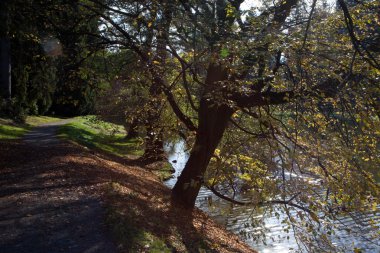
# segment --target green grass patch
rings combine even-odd
[[[154,170],[153,169],[153,173],[157,175],[162,182],[167,180],[173,177],[173,174],[175,171],[172,166],[168,161],[158,162],[158,169]]]
[[[26,127],[21,126],[9,125],[0,124],[0,139],[18,139],[20,138],[30,130]]]
[[[37,126],[49,123],[57,122],[62,120],[62,118],[53,117],[47,116],[28,116],[25,121],[26,125],[31,126]]]
[[[0,140],[9,139],[7,140],[17,139],[21,138],[24,135],[34,127],[48,123],[59,121],[62,119],[58,118],[45,116],[28,116],[25,123],[17,123],[10,119],[6,119],[0,118]]]
[[[134,139],[125,139],[126,134],[123,127],[118,125],[98,120],[93,116],[76,117],[75,120],[68,124],[61,126],[59,130],[59,135],[64,138],[70,140],[87,147],[101,150],[122,157],[128,155],[139,156],[143,154],[142,144],[142,140],[138,138]]]

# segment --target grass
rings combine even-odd
[[[88,148],[98,150],[121,157],[132,158],[136,158],[144,154],[144,147],[142,138],[127,139],[125,138],[126,134],[125,129],[121,126],[99,120],[94,116],[84,116],[75,118],[71,123],[61,126],[59,132],[60,137],[70,140]],[[173,169],[171,165],[168,161],[159,161],[145,166],[145,168],[151,171],[162,181],[169,179],[173,176]]]
[[[160,180],[161,181],[163,182],[173,177],[173,174],[175,171],[172,166],[168,161],[161,161],[157,162],[154,162],[156,163],[147,166]]]
[[[17,123],[9,119],[6,119],[0,118],[0,140],[2,140],[7,139],[5,140],[19,139],[34,127],[48,123],[55,122],[61,120],[60,118],[44,116],[28,116],[25,122],[26,123],[20,124],[22,123]]]
[[[33,127],[49,123],[57,122],[61,120],[62,120],[62,118],[46,116],[28,116],[25,123],[29,126]]]
[[[126,134],[122,126],[98,120],[93,116],[76,117],[75,120],[68,124],[61,126],[59,130],[59,136],[75,142],[88,148],[101,150],[121,157],[128,156],[139,156],[143,154],[142,144],[142,140],[138,138],[134,139],[125,139]]]

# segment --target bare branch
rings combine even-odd
[[[237,205],[246,206],[250,205],[259,206],[280,205],[288,205],[299,209],[316,216],[316,214],[308,208],[292,202],[295,198],[301,194],[301,192],[298,193],[293,196],[288,200],[274,200],[262,202],[246,202],[237,200],[224,195],[216,190],[214,186],[206,186],[209,190],[213,192],[216,196],[222,199]]]
[[[285,91],[283,92],[272,92],[254,93],[249,95],[236,93],[231,96],[231,99],[236,102],[239,107],[246,107],[244,108],[252,107],[268,105],[278,105],[288,103],[295,97],[294,91]]]
[[[254,133],[242,127],[236,122],[232,119],[230,119],[230,122],[237,128],[245,133],[249,134],[250,135],[255,136],[255,138],[264,138],[268,137],[268,135],[264,133]]]
[[[356,36],[354,30],[354,26],[352,18],[350,14],[347,6],[344,0],[338,0],[338,2],[343,11],[345,19],[345,21],[351,40],[354,47],[362,57],[364,57],[363,53],[361,49],[362,48],[366,54],[367,54],[368,58],[366,58],[367,62],[373,67],[379,69],[380,69],[380,65],[370,52],[365,48]]]

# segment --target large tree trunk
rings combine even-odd
[[[11,97],[11,59],[10,46],[10,42],[8,39],[2,38],[0,40],[0,97],[4,99],[10,99]]]
[[[11,45],[9,37],[9,22],[10,20],[9,15],[9,11],[11,0],[2,0],[0,3],[0,99],[11,99],[11,49],[10,45]]]
[[[163,85],[163,79],[166,76],[165,69],[167,54],[166,48],[169,35],[170,25],[171,24],[174,5],[172,1],[161,1],[165,9],[158,25],[157,43],[157,47],[153,61],[159,62],[159,66],[151,67],[150,72],[152,75],[152,83],[149,90],[149,94],[151,98],[149,104],[149,108],[146,126],[147,133],[145,147],[145,154],[140,158],[147,162],[152,162],[164,159],[163,139],[162,128],[160,125],[160,120],[162,108],[164,104],[161,98]]]
[[[145,150],[144,154],[141,158],[143,161],[147,163],[159,161],[163,160],[165,156],[164,154],[163,143],[163,139],[162,130],[148,123],[146,127],[147,134],[146,132]]]
[[[131,124],[127,124],[125,125],[125,129],[127,132],[127,134],[125,138],[127,139],[131,139],[139,137],[138,136],[138,120],[134,119],[135,120],[132,120]]]
[[[148,106],[149,107],[145,124],[146,129],[145,146],[145,150],[144,154],[141,158],[143,161],[148,163],[158,161],[163,159],[164,157],[163,142],[162,129],[160,125],[160,121],[162,108],[163,105],[160,96],[161,92],[159,84],[156,79],[153,79],[152,82],[149,93],[150,93],[151,99]]]
[[[207,89],[204,96],[201,100],[200,106],[198,114],[199,120],[198,130],[195,143],[191,151],[189,159],[185,166],[185,167],[172,191],[172,199],[176,202],[188,208],[193,208],[195,204],[195,201],[203,181],[203,177],[213,154],[223,136],[234,110],[226,104],[215,104],[212,99],[207,99],[207,94],[211,94],[212,90],[220,86],[219,82],[227,79],[227,72],[222,66],[211,64],[208,70],[208,76],[206,79],[206,83]]]
[[[185,167],[172,191],[172,196],[175,201],[178,202],[184,206],[190,208],[194,207],[195,201],[203,181],[203,177],[211,158],[220,141],[227,126],[229,120],[233,112],[231,108],[224,106],[217,107],[204,101],[205,105],[201,109],[199,127],[199,133],[197,134],[195,143],[193,147],[188,161]]]

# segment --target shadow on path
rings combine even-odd
[[[0,253],[54,253],[58,252],[73,253],[110,253],[117,252],[116,247],[107,234],[107,230],[104,223],[105,211],[99,192],[99,186],[104,180],[96,180],[81,172],[81,168],[64,158],[70,154],[79,154],[84,151],[79,148],[75,148],[59,140],[56,136],[57,126],[69,123],[70,119],[49,124],[36,128],[25,136],[22,142],[0,142]]]

